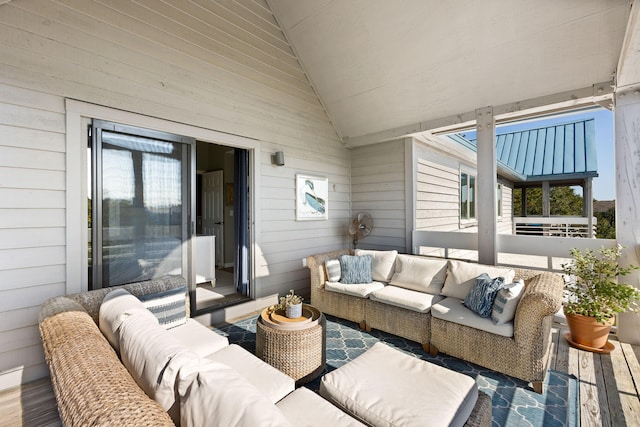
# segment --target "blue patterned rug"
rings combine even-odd
[[[493,426],[578,426],[579,408],[578,380],[573,376],[559,371],[550,370],[547,375],[544,394],[537,394],[523,381],[478,366],[455,358],[440,354],[434,357],[425,352],[419,344],[380,331],[364,332],[354,323],[327,315],[327,366],[325,372],[329,372],[356,358],[377,342],[382,342],[421,359],[440,365],[475,378],[480,390],[488,394],[492,399]],[[221,334],[228,336],[230,342],[241,346],[252,353],[255,353],[256,316],[235,323],[222,326],[214,329]],[[319,387],[319,378],[305,385],[316,392]]]

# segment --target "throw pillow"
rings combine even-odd
[[[168,329],[185,324],[187,320],[186,311],[186,286],[165,291],[143,295],[138,297],[145,307],[155,315],[161,325],[166,329]]]
[[[385,251],[355,249],[355,256],[371,255],[372,259],[372,279],[376,281],[389,282],[394,273],[394,269],[396,258],[398,254],[397,250]]]
[[[498,293],[495,299],[491,315],[494,324],[499,325],[510,322],[514,319],[516,310],[524,289],[524,281],[522,279],[504,286]]]
[[[341,278],[341,269],[340,262],[338,259],[326,260],[325,265],[327,276],[327,281],[332,282],[339,282]]]
[[[453,297],[464,300],[466,296],[474,284],[477,277],[483,273],[487,273],[491,277],[504,277],[504,283],[508,283],[512,282],[516,272],[512,269],[472,263],[463,261],[449,260],[446,279],[441,294],[445,296]]]
[[[467,295],[464,301],[464,305],[471,310],[475,312],[482,317],[488,317],[491,315],[493,304],[497,294],[502,287],[505,279],[502,277],[490,278],[488,274],[484,273],[477,277],[476,281]]]
[[[360,256],[342,255],[339,257],[342,276],[341,279],[341,283],[346,284],[359,284],[372,282],[371,269],[371,265],[372,257],[369,255]]]

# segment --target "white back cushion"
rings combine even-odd
[[[176,399],[176,382],[178,373],[183,366],[199,359],[197,355],[186,348],[164,328],[147,316],[137,313],[125,318],[120,327],[120,345],[122,362],[139,386],[164,409],[168,412],[174,422],[179,421],[179,405]]]
[[[152,319],[156,319],[154,323],[158,323],[157,319],[150,311],[146,309],[141,301],[124,289],[119,288],[109,292],[104,298],[99,309],[99,327],[101,331],[118,354],[120,353],[119,340],[119,329],[124,319],[129,316],[135,313],[140,313]]]
[[[504,283],[511,283],[515,275],[515,271],[512,269],[472,263],[463,261],[449,260],[446,279],[441,294],[447,296],[453,297],[464,300],[474,284],[476,279],[480,274],[484,273],[488,274],[491,278],[500,277],[504,277]]]
[[[355,256],[371,255],[372,259],[372,280],[374,281],[389,282],[394,272],[394,268],[396,257],[399,253],[395,250],[389,251],[367,250],[355,249]]]
[[[437,295],[439,294],[445,282],[447,271],[447,260],[436,260],[418,256],[399,254],[396,259],[395,272],[390,282],[391,285]]]
[[[188,365],[181,370],[178,390],[180,397],[180,425],[194,427],[261,426],[291,426],[280,409],[247,380],[236,371],[225,365],[204,359],[197,365]]]

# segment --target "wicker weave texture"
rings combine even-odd
[[[297,384],[306,383],[321,374],[324,369],[326,361],[326,320],[322,313],[318,323],[309,328],[294,330],[275,329],[265,324],[259,318],[256,328],[256,355],[264,361],[294,379]]]
[[[66,426],[104,426],[125,425],[170,426],[174,425],[166,412],[154,401],[147,397],[130,375],[89,315],[81,311],[68,311],[46,317],[39,325],[42,338],[44,343],[45,357],[50,369],[52,382],[62,422]]]
[[[422,313],[394,306],[384,303],[367,299],[365,307],[365,320],[367,328],[378,329],[422,344],[426,344],[430,342],[431,336],[430,329],[431,316],[430,312]]]
[[[96,323],[98,322],[99,310],[101,304],[106,294],[115,289],[121,288],[125,289],[135,296],[139,296],[151,293],[155,293],[186,286],[186,282],[184,278],[180,276],[168,276],[168,277],[139,282],[130,284],[99,289],[75,294],[67,295],[68,298],[82,305]],[[190,316],[189,297],[187,292],[185,301],[188,318]]]
[[[311,304],[323,313],[359,323],[365,321],[365,307],[366,299],[350,295],[327,291],[324,286],[326,279],[325,261],[329,260],[336,259],[341,255],[352,255],[353,251],[348,249],[344,249],[307,257],[307,265],[310,271],[311,287]]]

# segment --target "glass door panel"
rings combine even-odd
[[[189,206],[189,161],[191,145],[182,142],[180,137],[142,130],[134,134],[131,127],[95,126],[94,171],[98,172],[94,179],[94,197],[93,287],[105,287],[171,275],[181,275],[188,278],[188,259],[187,244],[190,233]],[[171,141],[172,136],[179,141]]]

